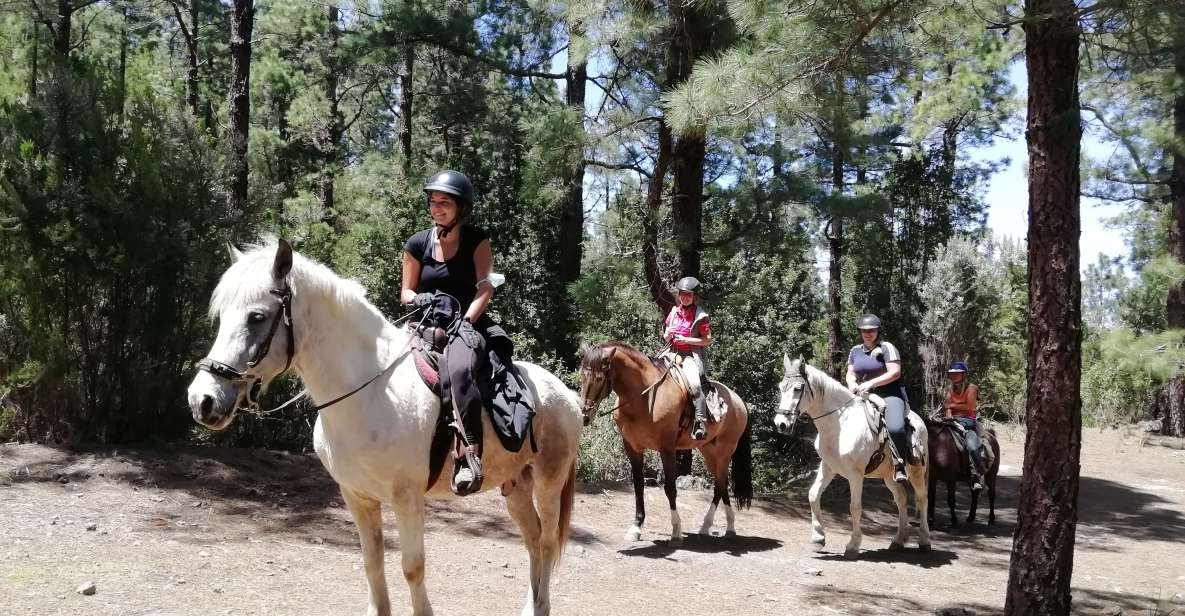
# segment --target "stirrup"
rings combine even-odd
[[[708,423],[706,419],[701,419],[697,417],[693,421],[691,435],[693,439],[698,441],[706,438],[708,430]]]
[[[894,467],[894,480],[899,483],[905,484],[909,482],[908,476],[905,470],[905,464],[901,464]]]
[[[458,496],[466,496],[480,491],[483,480],[482,476],[474,471],[469,466],[460,466],[453,475],[451,483],[451,490]]]

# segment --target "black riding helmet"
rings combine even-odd
[[[684,292],[698,293],[701,283],[694,277],[689,276],[680,279],[675,285],[677,291]]]
[[[473,204],[474,194],[473,186],[470,180],[465,174],[452,170],[443,170],[434,174],[423,187],[426,195],[432,192],[441,192],[452,196],[458,203],[458,215],[456,221],[446,228],[441,227],[441,237],[445,236],[470,213]]]

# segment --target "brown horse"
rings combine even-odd
[[[935,500],[935,487],[939,481],[945,482],[952,530],[959,526],[955,511],[956,497],[956,483],[965,481],[970,487],[971,479],[969,453],[956,445],[954,432],[955,428],[944,422],[927,418],[926,422],[929,441],[931,464],[929,471],[929,492],[931,496],[928,509],[928,519],[931,526],[934,520]],[[994,524],[995,520],[994,508],[997,477],[1000,464],[1000,447],[994,430],[988,429],[983,432],[983,443],[993,451],[993,460],[984,477],[989,503],[988,525]],[[972,489],[969,514],[966,521],[968,525],[974,523],[978,502],[979,492]]]
[[[698,534],[709,536],[718,504],[723,500],[727,522],[726,536],[735,536],[735,517],[728,493],[729,462],[732,462],[733,493],[739,508],[748,508],[752,497],[751,451],[747,407],[736,393],[716,381],[712,382],[728,409],[720,421],[710,422],[706,438],[697,442],[690,437],[690,401],[686,391],[664,360],[654,360],[621,341],[582,348],[581,394],[586,425],[594,418],[597,405],[613,391],[618,395],[619,404],[613,411],[613,417],[622,435],[625,451],[631,466],[636,505],[635,523],[626,532],[626,541],[639,541],[645,516],[643,493],[643,452],[648,449],[658,451],[663,466],[664,486],[671,512],[671,546],[680,546],[682,541],[681,522],[676,508],[675,459],[677,450],[699,449],[714,480],[714,497]]]

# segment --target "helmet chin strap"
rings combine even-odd
[[[460,220],[454,220],[453,222],[447,225],[436,224],[437,229],[438,237],[444,239],[458,224]]]

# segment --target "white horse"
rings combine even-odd
[[[909,536],[907,497],[905,488],[893,480],[892,456],[886,451],[884,459],[871,472],[865,473],[865,469],[876,452],[882,449],[881,438],[872,427],[878,425],[875,410],[867,400],[854,395],[828,375],[799,359],[792,361],[784,355],[784,377],[780,384],[780,402],[774,422],[780,433],[789,434],[803,413],[818,429],[815,447],[821,459],[815,480],[809,492],[812,520],[812,541],[822,548],[826,542],[820,518],[820,495],[838,473],[850,483],[852,532],[844,553],[847,558],[858,557],[862,537],[861,528],[863,479],[867,477],[880,477],[892,493],[899,515],[897,533],[890,546],[891,550],[902,550]],[[929,526],[926,514],[928,494],[926,471],[928,465],[927,432],[923,420],[910,410],[908,418],[913,428],[912,440],[913,452],[921,464],[907,465],[907,474],[914,491],[919,524],[919,549],[926,553],[930,548]]]
[[[388,322],[366,298],[361,284],[341,278],[325,267],[294,253],[284,240],[243,253],[233,249],[234,262],[224,274],[211,299],[211,314],[221,321],[211,352],[187,391],[194,420],[217,431],[231,424],[236,408],[254,405],[261,387],[292,365],[315,401],[323,404],[368,382],[357,393],[319,412],[313,435],[316,454],[338,484],[359,531],[369,592],[368,616],[388,616],[391,612],[385,573],[381,504],[388,503],[396,513],[403,572],[415,616],[432,614],[425,584],[424,526],[426,497],[451,497],[448,466],[429,487],[429,449],[441,410],[438,398],[424,385],[407,355],[409,334]],[[529,554],[530,572],[524,616],[550,613],[549,578],[563,551],[568,537],[575,485],[575,465],[582,423],[579,399],[556,377],[534,364],[516,362],[536,401],[534,424],[538,453],[527,442],[518,453],[507,452],[490,432],[489,418],[485,416],[484,486],[502,486],[508,511],[518,525]]]

